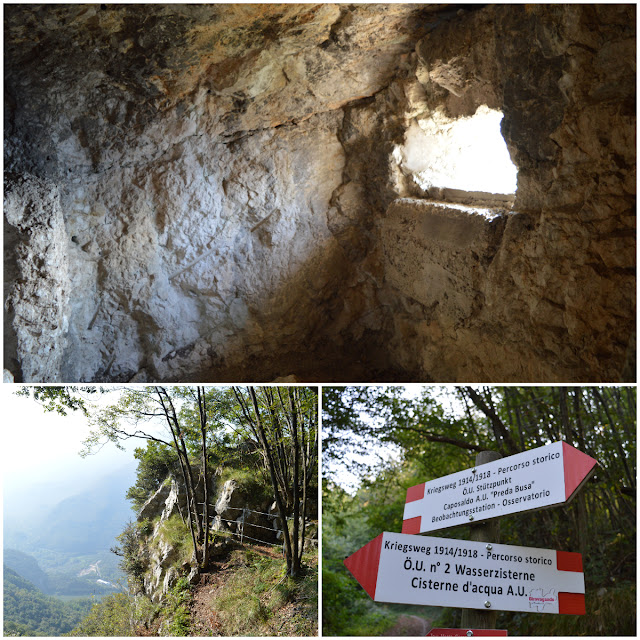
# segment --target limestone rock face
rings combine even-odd
[[[8,176],[5,181],[4,214],[4,242],[11,246],[11,252],[5,252],[4,268],[5,288],[5,363],[12,373],[21,372],[26,379],[53,382],[58,381],[69,332],[69,320],[72,314],[70,276],[68,253],[71,240],[66,235],[58,188],[51,181],[27,174]]]
[[[437,310],[439,315],[450,320],[452,326],[476,313],[482,301],[475,298],[502,238],[504,227],[504,217],[485,210],[413,199],[399,199],[389,207],[386,218],[380,223],[383,250],[387,267],[386,275],[389,284],[407,293],[427,309]]]
[[[151,520],[165,512],[169,496],[173,493],[174,483],[169,483],[165,482],[148,498],[138,513],[137,520],[140,521],[147,519]]]
[[[626,378],[635,320],[635,11],[632,5],[421,5],[395,4],[7,5],[5,12],[5,170],[5,353],[5,366],[17,381],[267,381],[290,375],[299,380],[614,381]],[[449,119],[473,114],[480,105],[503,111],[502,132],[519,174],[514,209],[497,217],[490,240],[484,233],[463,247],[426,242],[424,264],[440,265],[412,276],[399,254],[391,254],[388,234],[403,207],[398,198],[426,198],[393,158],[413,122],[443,109]],[[397,229],[397,247],[412,245]]]
[[[166,498],[161,516],[160,517],[160,522],[167,520],[175,513],[183,513],[183,509],[186,509],[187,503],[183,492],[181,493],[175,480],[172,481],[169,493]]]
[[[190,560],[185,560],[185,550],[175,546],[166,535],[167,520],[173,515],[180,514],[186,521],[187,515],[186,494],[183,484],[170,476],[148,499],[139,511],[137,519],[140,524],[143,520],[154,521],[153,529],[143,534],[139,528],[140,543],[139,548],[140,560],[146,567],[142,580],[144,592],[155,602],[160,602],[179,578],[184,575],[191,582],[197,579],[198,573],[194,555]],[[251,491],[236,480],[230,479],[216,490],[211,486],[209,513],[212,531],[232,532],[238,541],[242,540],[247,544],[254,542],[274,544],[282,541],[277,531],[280,521],[276,514],[275,503],[270,508],[259,500]],[[309,504],[309,511],[317,520],[317,504]],[[188,556],[192,548],[190,539],[186,551]],[[196,499],[200,502],[203,498],[201,491]],[[214,545],[212,549],[221,549]],[[271,515],[266,514],[268,508]]]
[[[265,512],[266,506],[256,501],[256,497],[251,495],[238,484],[237,480],[231,479],[224,483],[218,495],[215,507],[215,515],[212,528],[217,531],[228,531],[260,541],[271,542],[273,537],[270,528],[271,519]]]
[[[178,557],[178,552],[176,548],[163,539],[159,539],[152,547],[148,558],[150,569],[144,577],[143,582],[145,592],[150,595],[153,602],[160,602],[165,594],[166,595],[179,576],[177,571],[174,565]],[[154,537],[151,538],[151,542],[154,543]]]
[[[67,290],[74,292],[68,326],[53,346],[66,357],[50,365],[57,380],[133,381],[240,378],[271,379],[292,373],[282,360],[306,364],[299,354],[322,344],[324,352],[339,350],[343,339],[331,334],[332,308],[352,267],[328,223],[327,214],[334,192],[342,183],[345,155],[340,139],[342,106],[380,91],[395,74],[399,55],[407,53],[426,28],[431,6],[250,5],[156,5],[152,7],[87,5],[15,7],[8,12],[6,168],[46,177],[59,187],[64,218],[62,247],[70,263]],[[27,368],[20,377],[25,380],[44,379]]]
[[[491,7],[463,16],[435,30],[417,45],[416,86],[408,94],[412,112],[426,118],[432,109],[444,107],[450,115],[469,115],[481,103],[504,110],[502,132],[519,172],[515,206],[503,221],[504,230],[489,262],[469,268],[474,252],[455,262],[456,252],[448,252],[449,263],[439,279],[425,266],[441,259],[442,251],[435,237],[421,266],[404,265],[403,283],[398,281],[395,257],[385,247],[385,272],[388,282],[397,292],[390,350],[405,369],[435,381],[576,381],[633,379],[635,372],[635,167],[633,93],[635,70],[628,50],[635,42],[635,7],[571,6]],[[462,296],[455,283],[477,278]],[[426,298],[416,292],[440,289],[440,294]],[[386,213],[393,221],[397,216],[397,204]],[[383,240],[390,223],[384,220],[380,225]]]
[[[231,479],[224,483],[216,501],[215,510],[217,516],[221,519],[233,521],[238,517],[239,510],[241,510],[244,502],[244,498],[238,490],[239,485],[235,480]]]

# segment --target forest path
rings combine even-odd
[[[222,636],[237,635],[225,625],[224,616],[220,616],[216,610],[216,599],[222,596],[225,589],[229,588],[230,581],[242,562],[232,555],[225,554],[211,559],[208,570],[201,575],[200,582],[194,587],[190,613],[191,622],[189,636]],[[269,635],[296,635],[295,633],[287,633],[296,612],[296,603],[290,602],[281,607],[273,618],[269,622]],[[280,548],[266,545],[251,545],[250,549],[254,554],[275,559],[281,559],[282,553]],[[291,632],[296,628],[292,626]]]
[[[200,636],[204,635],[211,636],[219,636],[223,635],[222,625],[212,604],[213,597],[224,585],[226,573],[231,568],[222,563],[212,562],[207,573],[202,573],[200,583],[194,588],[191,608],[191,635]]]
[[[432,627],[431,621],[421,617],[413,615],[401,615],[393,626],[384,632],[381,636],[391,636],[395,637],[412,636],[420,636],[424,637]]]

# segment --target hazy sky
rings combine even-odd
[[[95,477],[100,474],[115,470],[134,461],[133,450],[141,441],[130,444],[126,452],[120,451],[110,442],[96,454],[83,459],[79,455],[83,441],[91,431],[86,418],[79,412],[69,412],[66,417],[54,412],[47,412],[31,398],[15,396],[18,385],[2,384],[0,388],[0,402],[3,426],[2,459],[3,491],[5,495],[19,485],[34,484],[50,481],[57,484],[62,482],[81,483],[84,476]],[[115,402],[118,396],[114,393],[107,396],[111,402]]]

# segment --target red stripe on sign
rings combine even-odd
[[[558,592],[559,613],[561,614],[586,615],[585,598],[585,594]]]
[[[402,529],[402,534],[416,534],[420,533],[421,521],[421,515],[410,519],[403,520]]]
[[[589,456],[569,445],[565,442],[562,442],[563,462],[565,486],[565,500],[568,500],[589,474],[597,463],[597,461]]]
[[[362,586],[371,598],[375,600],[379,564],[383,538],[383,533],[377,537],[366,545],[344,560],[344,564]]]
[[[556,551],[557,557],[557,569],[564,571],[583,572],[582,558],[581,553],[560,551]]]
[[[407,488],[406,503],[424,499],[425,483],[423,483],[418,485]]]

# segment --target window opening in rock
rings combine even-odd
[[[462,202],[470,204],[482,202],[493,205],[513,204],[517,183],[517,168],[512,162],[505,142],[500,130],[500,125],[503,115],[501,111],[482,105],[470,117],[450,118],[439,108],[427,118],[414,119],[405,133],[405,143],[395,149],[394,157],[404,176],[409,179],[408,192],[401,195],[416,195],[441,200]]]

